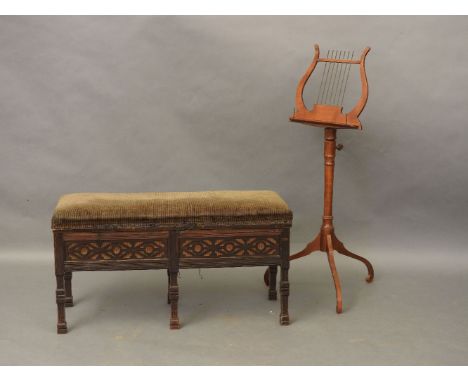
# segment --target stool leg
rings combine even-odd
[[[269,300],[277,300],[276,280],[277,276],[277,266],[275,265],[271,265],[273,266],[269,266],[268,273],[269,271],[269,277],[268,275],[269,283]]]
[[[64,284],[64,275],[57,274],[56,277],[57,286],[56,293],[56,299],[58,314],[57,319],[58,317],[57,324],[57,334],[63,334],[67,333],[67,325],[65,317],[65,306],[66,296]]]
[[[72,272],[65,272],[64,276],[65,286],[65,307],[72,307],[74,306],[72,292]]]
[[[281,266],[280,289],[280,301],[281,305],[280,322],[281,325],[289,325],[288,301],[289,291],[288,270],[289,266],[283,265]]]
[[[167,300],[167,304],[170,304],[171,303],[169,289],[170,291],[170,273],[168,269],[167,272],[167,277],[168,283]]]
[[[179,329],[180,327],[179,319],[178,314],[178,306],[179,290],[177,281],[177,277],[178,273],[176,272],[170,272],[169,283],[169,297],[171,305],[170,329]]]
[[[66,295],[64,277],[65,273],[64,266],[64,248],[62,234],[54,231],[54,251],[55,265],[56,287],[57,320],[57,333],[62,334],[67,333],[67,326],[65,314],[65,309]]]

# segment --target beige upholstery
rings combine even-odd
[[[187,227],[191,228],[230,225],[291,225],[292,219],[292,214],[284,200],[276,193],[272,191],[207,191],[205,192],[127,193],[84,193],[68,194],[61,197],[55,209],[52,221],[52,228],[57,230],[76,229],[137,228],[148,227]]]

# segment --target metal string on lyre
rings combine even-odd
[[[327,98],[329,91],[329,84],[333,75],[333,70],[334,68],[333,63],[330,63],[329,68],[328,74],[324,87],[324,92],[322,100],[322,103],[326,103]],[[331,58],[335,59],[338,53],[338,51],[332,51],[332,53]]]
[[[347,69],[346,79],[343,85],[344,85],[341,97],[340,104],[341,105],[343,105],[344,96],[345,94],[348,81],[349,77],[350,70],[351,64],[346,64],[345,72]],[[354,51],[352,51],[350,59],[348,56],[348,59],[353,60],[354,56]]]
[[[342,106],[342,103],[340,102],[341,98],[341,93],[343,86],[347,64],[340,64],[339,80],[337,86],[335,93],[335,97],[332,103],[338,106]],[[349,59],[349,52],[344,50],[343,59]]]
[[[340,91],[342,86],[343,78],[344,80],[343,73],[346,68],[346,66],[343,70],[343,67],[347,64],[340,64],[338,75],[338,79],[336,85],[334,99],[333,97],[332,103],[336,105],[342,105],[339,103],[340,97]],[[348,59],[349,57],[349,52],[345,51],[343,51],[342,58],[344,59]]]
[[[316,99],[316,104],[323,104],[341,106],[343,105],[344,97],[348,82],[351,64],[346,62],[326,61],[322,72],[319,90]],[[328,50],[326,57],[328,59],[337,60],[352,61],[354,57],[354,51]]]
[[[335,76],[335,66],[336,66],[334,62],[331,63],[330,73],[330,77],[328,78],[327,89],[326,93],[325,94],[325,99],[323,102],[324,104],[328,104],[328,100],[330,93],[330,85],[332,84],[334,76]],[[338,58],[339,51],[337,50],[335,52],[335,56],[331,58],[336,59]]]
[[[326,62],[323,69],[322,74],[320,86],[318,94],[316,99],[316,103],[320,103],[321,96],[322,92],[324,77],[325,77],[325,73],[328,67],[329,62]],[[330,52],[330,50],[327,51],[327,56],[325,57],[329,58]]]
[[[330,63],[329,70],[329,75],[326,79],[324,93],[321,104],[326,104],[329,92],[330,84],[332,77],[333,79],[334,63]],[[331,57],[333,59],[335,59],[338,53],[338,51],[333,51],[333,53]]]
[[[324,104],[329,104],[328,101],[331,95],[332,84],[335,78],[336,72],[337,63],[335,62],[334,61],[331,65],[331,73],[329,79],[325,96],[325,100]],[[335,59],[339,59],[339,57],[340,51],[336,50],[338,51],[335,51],[335,56],[332,58]]]
[[[318,97],[316,103],[322,103],[323,101],[323,95],[326,84],[328,80],[328,76],[330,68],[331,63],[327,62],[326,62],[324,66],[324,71],[323,69],[321,84]],[[327,58],[331,58],[332,55],[333,57],[334,50],[328,50],[327,54]],[[324,79],[325,77],[325,81],[324,83]],[[323,88],[322,86],[323,83]]]
[[[333,99],[334,101],[336,89],[336,84],[338,83],[339,79],[338,74],[342,64],[338,63],[335,63],[335,68],[333,82],[331,83],[330,96],[328,100],[327,104],[334,104]],[[342,51],[339,51],[338,57],[336,58],[340,59],[344,58],[344,55]]]
[[[334,104],[334,101],[336,93],[336,86],[339,81],[339,73],[341,68],[341,64],[337,63],[336,62],[335,69],[335,74],[331,87],[330,97],[327,103],[331,105]],[[338,59],[340,59],[345,58],[341,56],[344,56],[342,51],[339,51],[339,54]]]

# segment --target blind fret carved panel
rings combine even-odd
[[[66,260],[71,261],[87,261],[110,260],[154,259],[167,257],[166,250],[166,244],[165,240],[152,239],[146,240],[128,240],[118,240],[114,241],[110,240],[95,241],[75,242],[66,243]]]
[[[182,239],[180,243],[181,253],[182,257],[208,258],[231,257],[256,256],[266,256],[279,255],[279,239],[272,237],[256,237],[234,238],[192,238]]]

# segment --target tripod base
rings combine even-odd
[[[333,199],[333,191],[334,173],[336,150],[341,150],[343,145],[336,145],[336,128],[328,127],[324,129],[324,207],[322,219],[322,225],[319,233],[303,250],[289,257],[291,261],[308,255],[315,251],[326,252],[335,287],[336,293],[336,309],[337,313],[342,313],[342,296],[341,285],[338,272],[337,273],[334,257],[334,251],[362,262],[367,266],[368,274],[366,281],[370,283],[374,277],[374,271],[370,261],[347,250],[343,244],[336,236],[334,231],[332,211]],[[267,271],[264,277],[265,284],[269,285],[269,272]]]
[[[342,313],[342,293],[340,280],[338,272],[336,268],[334,257],[334,251],[346,256],[353,258],[362,262],[366,265],[368,273],[366,280],[369,283],[373,281],[374,277],[374,270],[372,265],[368,260],[349,251],[344,245],[336,236],[333,231],[327,233],[325,230],[321,230],[314,240],[307,244],[307,246],[301,251],[289,257],[291,261],[308,255],[316,251],[326,252],[336,292],[336,313]],[[264,275],[264,280],[266,285],[269,286],[269,273],[267,269]]]

